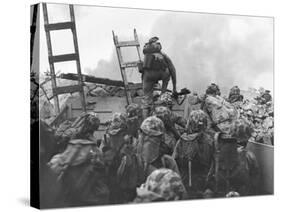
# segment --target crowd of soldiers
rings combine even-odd
[[[214,83],[208,86],[203,96],[195,96],[200,107],[191,111],[186,119],[173,111],[174,102],[172,98],[176,98],[176,82],[175,69],[169,57],[161,52],[161,44],[157,42],[158,38],[154,36],[146,45],[145,51],[146,55],[142,69],[142,74],[144,97],[143,104],[128,104],[125,113],[114,113],[111,119],[106,124],[106,131],[102,139],[97,139],[94,132],[99,129],[100,120],[97,114],[93,112],[82,113],[74,122],[65,121],[56,129],[51,129],[42,123],[40,127],[41,140],[40,149],[41,172],[56,179],[51,183],[43,181],[41,186],[50,205],[61,206],[71,206],[113,204],[179,200],[200,198],[229,197],[262,194],[259,190],[259,166],[254,154],[246,149],[249,140],[253,137],[257,124],[254,120],[250,119],[244,105],[246,104],[237,86],[232,87],[228,98],[221,97],[219,86]],[[271,104],[271,96],[267,90],[255,100],[261,107]],[[163,86],[160,94],[153,96],[153,85],[163,79]],[[171,75],[173,83],[173,89],[171,93],[165,91]],[[153,63],[151,58],[157,59],[159,63]],[[55,189],[51,189],[50,184],[56,184]],[[161,62],[166,61],[167,64],[162,67]],[[262,121],[267,119],[261,116]],[[157,65],[162,71],[158,71]]]
[[[253,132],[253,127],[249,121],[235,113],[223,121],[221,117],[225,115],[219,109],[213,110],[213,98],[226,102],[220,95],[218,85],[212,84],[207,88],[204,98],[197,98],[201,103],[202,108],[191,112],[187,120],[172,111],[173,103],[172,96],[168,93],[162,93],[154,102],[148,117],[144,119],[141,105],[132,103],[126,107],[126,113],[115,113],[107,123],[107,129],[103,139],[97,139],[94,132],[99,128],[100,122],[97,114],[93,112],[82,113],[74,122],[65,121],[54,132],[54,138],[60,147],[58,151],[50,157],[47,163],[47,169],[54,174],[60,185],[59,202],[64,206],[112,204],[136,202],[145,202],[217,197],[224,197],[257,194],[259,169],[255,156],[245,148]],[[227,103],[231,111],[234,107],[232,103]],[[236,99],[241,100],[242,96]]]

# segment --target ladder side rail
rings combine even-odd
[[[47,45],[49,60],[50,72],[51,78],[52,92],[53,90],[53,93],[57,86],[56,79],[54,64],[50,59],[52,57],[53,57],[52,45],[51,44],[50,31],[46,30],[46,25],[50,24],[49,23],[47,7],[46,3],[43,3],[43,10],[44,22],[46,35]],[[60,114],[59,99],[57,95],[54,96],[55,110],[56,114]]]
[[[131,93],[129,89],[128,88],[128,83],[126,74],[125,70],[126,69],[122,67],[123,61],[123,60],[120,47],[117,47],[118,43],[118,38],[114,33],[114,31],[112,31],[114,44],[115,44],[116,50],[117,55],[120,68],[121,72],[122,80],[123,78],[124,85],[126,96],[127,103],[128,105],[132,103]]]
[[[81,87],[80,95],[81,101],[81,105],[84,112],[86,112],[86,101],[84,93],[83,84],[83,80],[82,76],[80,60],[78,44],[77,37],[76,28],[76,24],[75,20],[74,11],[73,5],[69,5],[70,13],[71,22],[73,22],[73,28],[71,28],[71,32],[72,30],[74,44],[75,52],[77,55],[76,65],[77,67],[77,71],[79,78],[78,83]]]
[[[134,30],[134,37],[135,41],[139,44],[136,46],[137,50],[138,56],[140,63],[142,61],[140,51],[140,46],[138,36],[135,28]]]

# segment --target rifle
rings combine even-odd
[[[176,100],[178,105],[181,105],[184,101],[186,99],[186,95],[191,93],[191,92],[190,90],[186,88],[183,88],[179,91],[181,92],[174,92],[172,93],[172,97]],[[179,103],[179,101],[178,97],[180,96],[184,96],[184,97]]]

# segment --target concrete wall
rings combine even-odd
[[[259,164],[261,171],[261,182],[260,186],[263,191],[269,194],[273,194],[274,192],[274,147],[272,146],[254,142],[249,142],[247,146],[247,149],[251,151],[255,154]]]

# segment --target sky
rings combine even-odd
[[[245,90],[249,87],[273,89],[273,18],[258,17],[182,12],[161,11],[83,6],[74,6],[82,73],[95,76],[121,80],[121,76],[116,53],[112,37],[112,29],[118,36],[119,40],[133,40],[133,28],[137,30],[141,46],[152,36],[159,36],[163,51],[170,56],[177,70],[178,89],[185,87],[197,92],[203,92],[209,83],[214,82],[225,88],[230,88],[235,85]],[[61,30],[51,33],[52,44],[54,54],[72,53],[74,50],[71,30]],[[60,4],[48,4],[49,19],[51,23],[70,20],[68,6]],[[40,71],[44,72],[49,69],[45,32],[41,23],[40,34]],[[56,71],[67,73],[76,73],[75,62],[67,62],[55,64]],[[125,60],[136,60],[136,51],[131,48],[123,51]],[[132,69],[128,71],[129,81],[140,82],[140,76],[137,71]],[[43,24],[42,8],[40,20]]]

